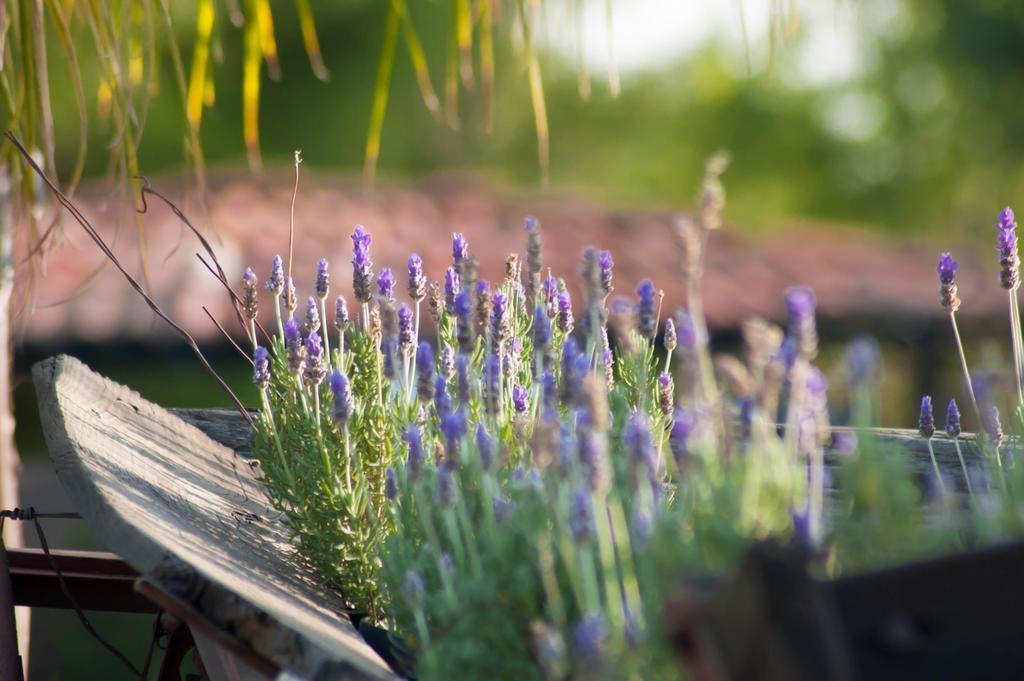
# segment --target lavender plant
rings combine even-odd
[[[1013,491],[1020,488],[993,405],[985,405],[986,448],[980,456],[963,456],[959,409],[950,401],[944,432],[953,439],[973,502],[964,507],[946,486],[931,446],[936,430],[931,398],[922,399],[920,429],[931,454],[943,514],[929,513],[905,457],[886,455],[867,433],[857,442],[833,443],[827,403],[828,380],[815,363],[818,346],[814,294],[801,286],[785,292],[790,321],[785,329],[758,318],[743,324],[744,356],[713,355],[700,300],[700,272],[709,231],[721,227],[723,157],[708,164],[697,220],[676,226],[687,306],[662,320],[662,292],[649,280],[640,281],[633,297],[612,297],[614,260],[609,252],[587,247],[580,258],[581,299],[575,307],[565,281],[544,271],[540,222],[527,218],[525,273],[516,254],[508,257],[500,283],[481,280],[467,239],[453,234],[452,261],[439,282],[428,283],[420,257],[410,256],[404,293],[389,268],[374,276],[369,232],[358,226],[353,233],[353,286],[359,315],[350,322],[346,299],[337,297],[332,332],[327,322],[328,264],[321,260],[302,322],[296,319],[292,277],[275,258],[267,285],[273,295],[277,332],[263,348],[252,325],[254,378],[262,403],[254,443],[268,486],[303,554],[351,603],[405,636],[421,678],[675,678],[677,670],[665,644],[660,608],[679,591],[681,575],[731,568],[750,541],[771,535],[792,538],[822,560],[817,566],[826,576],[1020,530]],[[878,349],[862,340],[848,354],[854,424],[870,423]],[[938,268],[944,305],[956,331],[956,262],[944,253]],[[831,443],[844,457],[834,470],[832,508],[826,508],[825,448]],[[999,482],[982,493],[969,478],[968,459],[977,468],[991,463]],[[247,318],[256,319],[257,281],[248,270],[241,290]],[[421,334],[420,305],[426,298],[435,333]],[[1000,240],[1003,265],[1010,240],[1004,225]]]

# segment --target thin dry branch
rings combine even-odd
[[[68,211],[105,255],[123,275],[130,285],[144,300],[150,309],[173,328],[184,340],[197,357],[204,368],[232,401],[238,410],[250,425],[254,425],[252,417],[236,395],[210,364],[194,339],[188,332],[165,313],[138,282],[123,266],[119,260],[90,222],[55,184],[38,165],[27,150],[10,130],[3,133],[16,148],[25,161],[47,186],[60,204]]]

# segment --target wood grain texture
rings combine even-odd
[[[383,661],[367,646],[344,613],[341,598],[321,586],[310,569],[298,558],[250,463],[222,443],[240,447],[248,437],[225,412],[181,412],[183,416],[220,439],[219,443],[198,429],[126,388],[100,376],[72,357],[60,356],[39,362],[33,370],[44,434],[58,477],[95,536],[140,573],[193,606],[212,621],[290,673],[306,679],[395,679]]]

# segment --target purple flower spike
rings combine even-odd
[[[476,430],[476,440],[478,452],[482,469],[486,472],[492,468],[495,460],[495,444],[494,439],[488,434],[483,422],[478,422]]]
[[[336,300],[335,311],[335,327],[339,332],[343,332],[347,330],[350,323],[346,300],[343,296],[339,295]]]
[[[785,298],[790,320],[790,334],[796,345],[795,348],[804,359],[812,360],[817,353],[817,346],[818,340],[815,321],[815,308],[816,302],[813,292],[807,287],[795,287],[787,290],[785,294]]]
[[[284,288],[284,277],[282,256],[275,255],[272,262],[272,268],[271,273],[267,280],[265,285],[266,289],[272,291],[277,296],[282,295]]]
[[[325,259],[320,259],[318,263],[317,273],[315,283],[315,291],[316,295],[320,300],[324,300],[328,297],[330,281],[328,266],[328,261]]]
[[[261,346],[257,346],[254,352],[253,359],[254,368],[253,381],[256,386],[259,390],[265,390],[270,386],[271,378],[269,364],[269,354],[266,349]]]
[[[467,241],[462,233],[454,233],[452,237],[452,253],[453,263],[457,266],[470,255]]]
[[[300,328],[298,321],[293,318],[289,318],[285,323],[283,328],[285,343],[288,352],[289,364],[289,371],[294,375],[299,376],[304,368],[305,362],[305,349],[302,342],[302,338]]]
[[[650,428],[645,412],[634,412],[630,417],[626,425],[623,440],[630,458],[631,470],[635,476],[638,470],[644,471],[651,482],[657,481],[658,469],[656,455],[651,438]],[[636,482],[640,482],[637,477]]]
[[[606,295],[611,293],[614,289],[612,283],[614,262],[610,251],[605,250],[600,253],[598,262],[599,262],[601,284],[603,290]]]
[[[1001,425],[999,412],[997,407],[993,405],[988,407],[983,416],[983,427],[991,443],[998,449],[1004,441],[1004,434]]]
[[[541,282],[541,292],[545,310],[549,318],[554,318],[557,313],[558,280],[553,276],[548,276]]]
[[[434,354],[431,346],[428,342],[424,341],[418,345],[415,359],[417,375],[417,394],[421,403],[426,403],[433,399],[435,386],[434,383],[434,374],[435,370],[434,363]]]
[[[922,397],[921,401],[919,421],[919,431],[922,437],[929,440],[933,437],[935,430],[935,424],[931,397],[926,395]]]
[[[697,422],[693,412],[676,408],[669,436],[669,446],[680,472],[684,472],[688,468],[690,456],[689,440],[696,428]]]
[[[1006,230],[1013,229],[1017,227],[1013,210],[1008,206],[1000,211],[998,228]]]
[[[636,292],[639,300],[637,311],[638,323],[638,329],[641,336],[652,341],[657,333],[656,305],[655,300],[657,294],[653,284],[649,279],[644,279],[638,287]]]
[[[319,336],[315,334],[310,334],[305,340],[305,345],[308,358],[311,360],[314,358],[322,359],[323,355],[323,349],[321,340]]]
[[[454,310],[454,314],[456,321],[456,335],[459,345],[459,350],[467,354],[472,352],[473,348],[472,305],[472,297],[468,291],[463,290],[459,292],[455,299]]]
[[[574,493],[570,502],[569,519],[570,532],[574,542],[579,545],[592,541],[595,533],[590,494],[586,488],[580,487]]]
[[[416,302],[423,300],[426,296],[427,288],[427,280],[424,274],[422,260],[418,254],[411,254],[407,262],[408,278],[408,291],[410,299]]]
[[[305,335],[315,335],[320,328],[321,323],[318,304],[315,298],[311,297],[307,298],[305,321],[303,331]]]
[[[329,385],[333,397],[332,412],[332,416],[344,430],[354,410],[354,403],[351,390],[350,382],[347,376],[335,369],[330,378]]]
[[[998,229],[997,246],[998,259],[1001,265],[1000,280],[1001,286],[1007,290],[1015,290],[1020,285],[1020,261],[1018,253],[1017,236],[1015,230],[1017,225],[1014,219],[1013,211],[1008,207],[1001,212],[999,222],[995,225]]]
[[[460,353],[455,357],[454,364],[454,370],[456,378],[456,395],[460,405],[464,406],[468,404],[470,400],[471,391],[470,382],[470,363],[467,355]]]
[[[372,261],[369,255],[370,236],[361,225],[357,225],[351,237],[353,244],[353,288],[356,299],[361,303],[369,303],[373,296],[372,287]]]
[[[434,405],[439,421],[443,422],[451,410],[451,401],[447,391],[447,382],[445,376],[441,374],[436,374],[434,384]]]
[[[500,404],[501,383],[500,361],[497,355],[491,353],[486,360],[483,369],[482,383],[485,409],[489,415],[497,415]]]
[[[956,403],[955,399],[951,399],[947,409],[945,431],[952,438],[957,438],[961,432],[961,415]]]
[[[406,474],[409,482],[415,482],[420,478],[425,460],[420,429],[415,425],[411,425],[405,431],[403,436],[407,444],[408,452],[406,464]]]
[[[403,356],[407,356],[411,354],[415,343],[415,337],[413,325],[413,311],[404,303],[398,308],[397,315],[398,319],[400,351]]]
[[[293,318],[287,320],[284,324],[283,329],[284,335],[284,339],[287,344],[292,342],[301,340],[301,330],[298,321]]]
[[[528,407],[528,392],[524,386],[518,384],[514,386],[512,393],[512,397],[514,409],[518,414],[525,414]]]
[[[455,302],[456,298],[461,290],[459,273],[452,267],[448,267],[445,273],[444,291],[445,309],[450,314],[454,314]]]
[[[457,450],[460,440],[466,435],[467,427],[465,412],[461,409],[452,411],[445,415],[441,422],[441,430],[449,450],[454,449],[456,452],[447,451],[450,460],[457,460]]]
[[[445,508],[450,507],[454,504],[455,494],[455,481],[453,476],[451,467],[446,463],[438,468],[436,495],[435,500],[438,505]]]
[[[546,352],[550,346],[552,335],[551,323],[542,306],[538,305],[535,310],[533,325],[533,342],[535,351],[542,354]]]
[[[542,404],[546,419],[550,413],[557,415],[557,383],[554,374],[550,371],[545,371],[541,377],[542,393]]]
[[[667,416],[672,413],[674,404],[674,388],[671,374],[667,371],[662,371],[659,375],[658,380],[659,402],[659,407],[662,413]]]
[[[378,288],[379,294],[385,298],[390,302],[395,302],[395,296],[394,292],[395,284],[395,279],[391,268],[383,268],[378,275]]]
[[[508,339],[511,334],[510,320],[508,316],[507,305],[508,300],[506,295],[499,290],[496,290],[492,298],[492,303],[490,313],[491,317],[490,321],[491,331],[491,351],[497,353]]]
[[[398,482],[396,473],[393,467],[388,466],[385,471],[385,479],[384,494],[386,499],[393,501],[398,497]]]
[[[600,676],[605,668],[607,660],[607,628],[603,619],[598,613],[584,616],[575,626],[573,630],[573,649],[576,662],[580,669],[588,671],[591,676]]]
[[[561,291],[557,297],[557,316],[556,320],[557,326],[561,332],[567,334],[571,332],[573,327],[574,322],[571,297],[568,291]]]
[[[951,283],[955,278],[958,267],[957,261],[955,261],[949,252],[944,252],[940,254],[937,267],[937,272],[941,283]]]
[[[257,317],[258,311],[258,279],[254,271],[250,268],[246,268],[242,277],[242,290],[241,305],[244,316],[248,319],[253,320]]]

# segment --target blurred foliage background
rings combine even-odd
[[[991,218],[992,206],[1011,199],[1024,178],[1018,159],[1024,144],[1024,121],[1021,117],[1024,4],[995,0],[866,0],[785,2],[754,0],[687,9],[667,0],[634,0],[612,4],[613,55],[608,55],[605,0],[580,2],[549,0],[526,10],[533,19],[551,133],[551,185],[573,187],[621,205],[686,205],[709,153],[722,146],[736,152],[729,178],[731,218],[757,229],[788,219],[852,222],[889,230],[953,230]],[[357,172],[361,167],[390,3],[343,0],[312,4],[329,81],[317,80],[304,49],[298,15],[287,2],[272,2],[281,80],[262,79],[259,125],[263,157],[269,163],[288,163],[297,148],[312,167]],[[528,187],[540,184],[533,112],[515,2],[495,14],[496,65],[493,133],[485,132],[478,54],[476,88],[460,90],[458,131],[435,118],[424,104],[404,41],[398,40],[378,171],[386,178],[413,178],[438,169],[470,169]],[[213,47],[214,105],[204,112],[199,133],[208,164],[244,163],[242,124],[244,30],[232,26],[221,7]],[[139,151],[139,166],[149,173],[181,169],[186,129],[168,45],[159,41],[158,73]],[[59,44],[49,44],[57,165],[66,175],[74,165],[79,131],[72,86]],[[444,100],[446,57],[454,3],[410,2],[408,8],[425,53],[434,90]],[[87,176],[103,174],[115,121],[97,115],[100,70],[94,50],[78,49],[90,120]],[[196,2],[176,2],[172,9],[175,37],[187,70],[196,38]],[[579,95],[577,44],[581,37],[590,86],[587,102]],[[605,71],[614,57],[622,71],[620,97],[611,98]],[[72,22],[77,39],[88,29]]]

